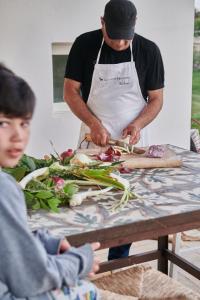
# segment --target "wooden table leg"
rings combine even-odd
[[[174,254],[178,254],[180,253],[181,237],[181,233],[175,233],[177,234],[173,234],[172,245],[172,251]],[[171,262],[170,261],[169,276],[173,278],[173,279],[177,279],[177,269],[176,265]]]
[[[158,270],[168,275],[168,259],[166,255],[165,250],[168,250],[168,236],[163,236],[158,238],[158,250],[159,250],[161,255],[160,256],[158,260]]]

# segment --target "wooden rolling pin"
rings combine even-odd
[[[123,166],[131,169],[140,168],[172,168],[181,167],[182,163],[182,161],[175,156],[175,157],[163,159],[164,158],[154,158],[140,157],[136,157],[130,158],[126,160],[123,162]],[[123,160],[123,157],[122,158]]]

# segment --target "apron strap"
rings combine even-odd
[[[102,48],[104,42],[104,38],[102,38],[102,41],[100,49],[98,53],[97,59],[96,63],[99,64],[100,56]]]
[[[133,40],[131,40],[130,46],[131,58],[131,62],[135,61],[134,60],[133,57],[132,44]]]

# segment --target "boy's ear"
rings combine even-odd
[[[104,17],[99,18],[101,19],[101,23],[102,27],[104,26],[105,22],[103,18]]]

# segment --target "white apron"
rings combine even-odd
[[[96,117],[101,120],[103,125],[108,131],[113,139],[122,139],[122,131],[136,118],[146,105],[146,101],[144,99],[140,88],[139,81],[132,53],[132,41],[130,45],[131,53],[131,61],[117,64],[99,64],[100,55],[103,43],[103,41],[97,57],[97,63],[95,64],[90,91],[87,103],[87,105]],[[85,148],[94,148],[99,147],[94,144],[83,141],[86,133],[90,133],[90,128],[83,123],[82,122],[80,133],[78,147]],[[147,130],[145,127],[141,132],[141,138],[137,145],[138,146],[148,146],[147,135]]]

